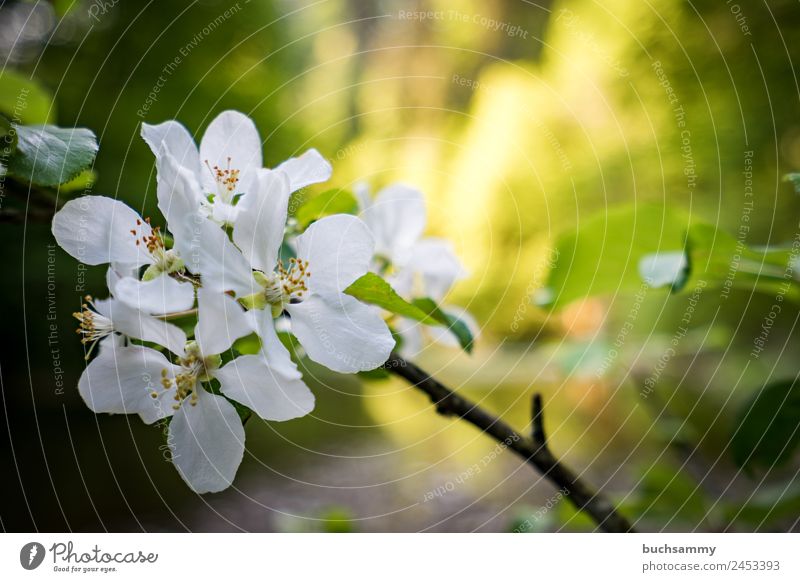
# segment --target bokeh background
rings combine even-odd
[[[593,484],[605,490],[641,530],[784,531],[798,528],[800,503],[797,456],[780,468],[755,473],[739,470],[728,454],[734,411],[769,379],[797,376],[796,306],[786,305],[759,360],[748,360],[753,338],[775,298],[736,288],[721,310],[719,296],[704,296],[678,353],[662,368],[654,394],[641,398],[642,380],[654,372],[686,309],[687,297],[652,291],[641,301],[629,293],[596,296],[552,311],[538,306],[559,234],[622,204],[651,202],[674,207],[735,233],[741,222],[746,151],[751,159],[755,194],[748,245],[790,242],[798,231],[800,201],[780,176],[800,168],[800,122],[798,74],[800,7],[796,1],[571,1],[383,0],[133,2],[62,0],[54,2],[1,2],[0,55],[4,67],[34,79],[55,96],[57,124],[92,128],[100,142],[94,189],[156,217],[154,162],[139,134],[140,123],[179,118],[197,137],[216,114],[231,107],[251,115],[261,131],[268,166],[316,146],[335,169],[331,183],[299,193],[301,200],[327,188],[368,181],[375,190],[397,179],[417,186],[427,194],[430,234],[451,238],[469,273],[447,300],[470,310],[483,328],[472,356],[441,347],[427,347],[416,363],[524,431],[528,430],[530,396],[543,393],[551,448]],[[285,423],[248,422],[247,455],[231,490],[201,498],[187,489],[164,455],[163,432],[134,418],[91,414],[74,388],[85,363],[71,314],[80,302],[82,276],[88,292],[103,293],[103,268],[84,270],[53,244],[47,222],[2,223],[2,399],[0,525],[6,531],[514,531],[585,531],[594,526],[569,508],[553,487],[507,451],[466,480],[462,474],[495,449],[495,443],[459,421],[438,417],[425,398],[399,379],[374,383],[336,375],[307,362],[303,368],[319,402],[312,416]],[[634,307],[637,319],[613,364],[596,373]],[[688,188],[682,130],[690,130],[696,185]],[[687,120],[681,129],[662,82],[667,77]]]

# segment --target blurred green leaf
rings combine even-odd
[[[322,524],[322,528],[325,533],[350,533],[354,531],[353,524],[352,513],[346,507],[335,506],[327,509],[321,514]]]
[[[800,173],[791,173],[783,176],[783,181],[786,182],[792,183],[793,187],[794,187],[795,193],[800,194]]]
[[[635,499],[624,504],[622,508],[628,514],[634,515],[641,519],[649,519],[661,523],[674,520],[694,524],[707,513],[707,505],[704,493],[695,480],[683,470],[673,468],[668,464],[661,462],[649,466],[643,471]]]
[[[254,333],[238,339],[234,342],[233,347],[239,354],[250,355],[258,354],[261,349],[261,341],[257,334]]]
[[[40,85],[26,76],[11,70],[5,70],[0,73],[0,113],[5,114],[15,123],[28,124],[44,124],[52,122],[55,118],[55,109],[52,95]]]
[[[778,382],[768,385],[752,398],[743,404],[740,408],[731,441],[731,448],[734,459],[738,466],[750,470],[756,467],[771,469],[784,463],[791,457],[800,442],[800,384],[796,380]]]
[[[284,240],[281,244],[279,251],[279,259],[283,264],[288,264],[291,258],[296,258],[296,251]]]
[[[563,524],[570,530],[575,531],[590,532],[596,529],[596,524],[590,516],[582,511],[578,511],[573,504],[565,500],[561,500],[556,505],[554,509],[556,519],[559,523]]]
[[[664,207],[651,205],[621,207],[589,219],[576,229],[561,236],[556,243],[556,261],[549,275],[547,287],[552,290],[549,307],[560,308],[575,300],[594,295],[634,292],[641,287],[642,281],[637,266],[644,257],[658,252],[679,250],[683,248],[687,221],[676,213]]]
[[[17,134],[11,122],[4,116],[0,114],[0,164],[6,161],[15,150],[17,145]]]
[[[358,376],[363,379],[373,381],[381,381],[390,378],[389,372],[385,369],[380,367],[373,370],[357,372]]]
[[[787,248],[762,248],[758,249],[749,247],[729,233],[710,224],[701,223],[693,225],[688,231],[687,242],[687,250],[692,271],[691,278],[695,280],[701,278],[713,285],[723,286],[730,277],[731,269],[736,268],[735,277],[750,281],[769,277],[782,278],[791,257],[791,250]]]
[[[53,187],[70,181],[91,166],[98,149],[94,133],[90,129],[78,128],[63,128],[49,125],[39,126],[29,126],[15,125],[18,136],[17,149],[8,161],[8,172],[18,178],[37,185]]]
[[[769,520],[786,519],[795,520],[800,513],[800,482],[793,480],[792,482],[768,486],[759,489],[753,496],[748,499],[744,505],[738,502],[723,503],[723,510],[727,520],[732,523],[742,521],[761,526]]]
[[[556,246],[556,262],[549,276],[547,306],[558,308],[585,296],[636,292],[644,282],[653,287],[670,287],[673,292],[691,289],[701,279],[710,287],[756,287],[763,292],[775,292],[786,280],[787,266],[792,257],[790,247],[749,247],[736,237],[710,224],[689,222],[687,217],[659,206],[645,205],[640,207],[626,206],[589,219],[579,228],[561,237]],[[794,287],[781,292],[792,298],[800,299],[800,291]]]
[[[358,204],[354,195],[349,191],[338,189],[330,189],[312,198],[299,207],[295,215],[295,218],[301,228],[307,227],[310,223],[323,217],[335,214],[356,214],[358,209]]]

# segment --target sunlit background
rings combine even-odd
[[[429,346],[416,360],[420,366],[525,432],[529,429],[531,395],[542,392],[551,447],[644,530],[766,531],[796,528],[800,505],[797,457],[782,469],[751,475],[738,469],[728,453],[733,411],[769,378],[793,378],[797,375],[796,306],[787,305],[758,361],[747,361],[754,335],[775,298],[737,289],[721,308],[718,298],[701,301],[677,353],[662,367],[654,393],[642,398],[642,382],[654,373],[686,309],[688,297],[652,290],[642,299],[628,292],[601,294],[550,310],[541,306],[558,236],[624,204],[664,204],[736,234],[741,222],[746,152],[750,150],[755,198],[747,241],[752,246],[790,242],[797,232],[800,203],[781,175],[800,169],[800,117],[796,60],[800,55],[800,9],[796,2],[649,1],[272,1],[131,2],[62,0],[47,2],[3,2],[0,11],[0,55],[4,67],[34,79],[55,96],[57,123],[92,128],[100,142],[95,189],[156,217],[154,159],[139,135],[140,124],[179,118],[197,137],[220,110],[238,109],[253,117],[261,133],[268,167],[314,146],[333,163],[332,182],[298,193],[301,200],[327,189],[367,181],[374,190],[398,180],[421,188],[428,203],[428,234],[450,238],[469,273],[447,299],[475,315],[482,329],[473,354]],[[230,491],[199,497],[188,490],[165,458],[164,435],[133,417],[94,415],[84,406],[75,387],[84,364],[71,315],[79,303],[77,262],[56,251],[55,319],[48,320],[48,246],[54,243],[45,222],[3,225],[2,394],[5,420],[0,526],[6,530],[289,531],[512,531],[527,519],[532,531],[592,530],[542,477],[506,450],[468,479],[462,474],[492,452],[497,444],[461,421],[439,417],[424,397],[399,379],[375,382],[334,375],[308,362],[304,370],[318,401],[313,415],[286,423],[248,422],[246,458]],[[88,270],[87,291],[102,293],[104,270]],[[635,308],[636,322],[622,346],[613,344]],[[55,387],[54,357],[64,369],[64,392]]]

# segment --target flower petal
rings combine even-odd
[[[265,420],[284,421],[305,416],[313,410],[315,402],[314,395],[303,382],[302,377],[283,346],[281,350],[270,350],[266,348],[259,354],[240,356],[216,371],[215,376],[220,382],[221,391],[226,396],[248,407]],[[275,341],[280,343],[276,335]]]
[[[316,149],[311,148],[300,156],[288,159],[274,169],[285,172],[289,178],[290,188],[290,192],[294,192],[308,185],[324,182],[330,179],[332,172],[332,166]]]
[[[402,338],[402,343],[399,352],[403,357],[409,358],[417,356],[421,353],[423,346],[423,338],[422,329],[426,326],[418,321],[405,318],[398,318],[394,325],[395,332]]]
[[[428,237],[419,241],[411,247],[406,265],[403,270],[407,269],[420,275],[422,279],[422,294],[432,298],[437,301],[441,301],[450,290],[456,281],[465,278],[467,274],[449,242],[442,239]]]
[[[195,338],[200,348],[201,353],[205,356],[220,354],[228,350],[236,340],[254,332],[254,326],[241,306],[229,295],[202,287],[197,291],[198,303],[198,321],[195,331]]]
[[[202,387],[197,386],[198,399],[194,406],[187,399],[183,402],[170,423],[168,442],[171,450],[172,460],[182,478],[196,493],[218,492],[230,486],[243,457],[245,434],[240,418],[234,407],[224,398],[205,391]]]
[[[170,120],[156,125],[142,123],[141,135],[157,159],[163,155],[162,143],[181,166],[185,168],[199,179],[202,172],[198,149],[193,137],[185,127],[177,121]]]
[[[375,369],[385,362],[395,344],[391,334],[378,309],[364,304],[347,295],[325,295],[313,294],[300,303],[287,305],[287,311],[291,314],[292,331],[312,360],[338,372],[350,373]]]
[[[173,236],[175,248],[182,257],[188,256],[193,239],[197,236],[197,224],[202,218],[201,209],[208,204],[201,192],[196,176],[179,164],[162,143],[161,155],[157,158],[157,192],[158,206],[167,221],[169,229]]]
[[[266,170],[258,171],[255,190],[242,197],[237,207],[239,211],[233,234],[233,240],[254,268],[270,273],[275,269],[281,244],[283,240],[287,216],[290,191],[288,177],[282,172]]]
[[[192,273],[202,275],[203,287],[220,292],[233,291],[239,296],[252,294],[261,289],[254,281],[249,263],[228,237],[224,230],[207,218],[198,218],[193,225],[195,232],[185,252],[180,252],[186,267]]]
[[[302,376],[287,349],[278,337],[276,327],[277,321],[273,319],[270,310],[260,310],[255,312],[255,323],[262,342],[262,349],[260,354],[254,356],[244,356],[236,359],[218,372],[216,377],[220,380],[222,392],[227,396],[249,407],[266,420],[282,421],[303,416],[313,411],[315,401],[314,396],[302,380]],[[261,376],[250,382],[246,381],[246,376],[261,368]],[[240,362],[242,366],[231,366],[235,362]],[[242,360],[246,357],[254,359]]]
[[[260,137],[252,120],[240,112],[234,111],[225,111],[216,117],[209,125],[201,141],[200,148],[200,159],[202,164],[208,164],[211,168],[218,167],[223,170],[228,168],[239,170],[239,186],[236,192],[248,192],[256,170],[262,168],[262,146]],[[207,193],[217,193],[217,183],[211,171],[207,168],[202,174],[202,185]]]
[[[420,191],[400,183],[388,186],[380,191],[372,204],[361,213],[361,217],[366,223],[375,237],[375,252],[389,257],[393,263],[403,264],[412,245],[422,236],[426,222],[426,213],[424,197]]]
[[[114,262],[136,265],[151,264],[153,261],[143,244],[136,245],[136,240],[151,234],[151,229],[134,210],[118,200],[101,196],[83,196],[66,203],[53,218],[52,231],[57,243],[68,253],[81,262],[90,265],[97,265]]]
[[[87,406],[95,413],[139,414],[143,421],[149,424],[173,414],[174,388],[166,390],[160,383],[163,370],[167,370],[167,375],[174,375],[176,368],[159,352],[150,348],[139,346],[116,347],[104,342],[103,348],[95,359],[88,364],[79,381],[78,389]],[[159,397],[153,398],[154,392]]]
[[[152,342],[165,347],[177,355],[183,355],[186,341],[186,335],[179,327],[145,313],[118,300],[111,299],[106,301],[100,301],[94,302],[100,312],[101,308],[105,314],[112,322],[114,330],[126,336],[145,341]]]
[[[240,210],[239,205],[234,205],[226,202],[220,198],[215,198],[211,204],[208,215],[211,217],[214,222],[220,225],[233,225],[237,222]]]
[[[308,261],[310,274],[307,283],[311,291],[335,292],[344,290],[353,282],[368,271],[373,256],[374,240],[367,226],[357,217],[341,214],[323,218],[315,222],[302,234],[296,238],[297,257]]]
[[[191,309],[194,303],[194,286],[188,282],[181,282],[166,274],[162,274],[154,279],[147,281],[142,281],[137,278],[125,276],[116,276],[116,280],[109,285],[109,289],[116,299],[130,306],[151,315],[160,315],[179,312]]]
[[[359,211],[362,212],[371,206],[373,202],[369,186],[365,181],[358,181],[352,185],[352,191],[358,203]]]

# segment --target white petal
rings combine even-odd
[[[112,299],[107,302],[105,306],[107,318],[111,319],[114,330],[127,336],[137,339],[154,343],[165,347],[177,355],[183,355],[186,341],[186,335],[180,328],[163,320],[144,313],[120,301]],[[95,302],[96,306],[101,307],[101,302]]]
[[[174,157],[179,164],[200,179],[202,169],[201,168],[198,149],[192,136],[184,126],[176,121],[170,120],[157,125],[142,123],[141,135],[157,159],[162,155],[162,144],[165,145],[170,154]]]
[[[198,321],[195,331],[195,337],[201,352],[205,356],[220,354],[228,350],[236,340],[254,332],[254,327],[244,310],[233,298],[226,294],[202,287],[197,291],[198,303]]]
[[[346,289],[349,285],[368,271],[373,256],[374,240],[364,222],[354,216],[346,215],[334,215],[317,220],[302,234],[296,238],[297,257],[308,261],[310,276],[307,283],[311,290],[322,291],[340,291]]]
[[[686,272],[688,268],[688,261],[686,255],[683,251],[673,251],[669,252],[654,253],[643,256],[638,265],[639,274],[646,283],[655,288],[674,285],[686,280]]]
[[[203,287],[220,292],[232,290],[239,296],[252,294],[261,289],[254,281],[249,263],[228,237],[224,230],[207,218],[199,218],[192,227],[197,230],[189,243],[187,251],[180,253],[189,272],[202,275]]]
[[[292,362],[284,348],[280,351],[270,351],[266,349],[259,354],[240,356],[216,371],[215,376],[220,382],[221,391],[226,396],[248,407],[265,420],[284,421],[304,416],[313,410],[315,402],[314,396],[303,381],[301,375]],[[282,370],[289,370],[288,374]]]
[[[261,170],[257,173],[256,186],[253,191],[242,197],[237,207],[239,211],[233,234],[234,241],[253,267],[269,273],[275,269],[281,244],[283,240],[287,216],[290,192],[288,178],[284,172]]]
[[[113,287],[109,284],[109,288],[118,300],[132,307],[152,315],[160,315],[185,311],[191,309],[194,303],[194,286],[188,282],[181,282],[166,274],[162,274],[154,279],[147,281],[142,281],[133,277],[118,277]]]
[[[251,119],[238,111],[225,111],[216,117],[209,125],[201,141],[200,148],[200,159],[202,164],[225,169],[229,167],[240,171],[238,192],[248,192],[256,170],[262,168],[262,144],[257,130]],[[217,193],[217,184],[212,173],[207,169],[202,174],[204,190],[208,193]]]
[[[322,296],[318,294],[313,294],[300,303],[288,305],[287,309],[291,315],[292,331],[311,359],[337,372],[350,373],[375,369],[385,362],[394,346],[395,342],[378,309],[361,303],[354,298],[343,294]]]
[[[363,181],[359,181],[353,184],[352,189],[354,195],[358,203],[359,211],[362,212],[371,206],[373,201],[371,195],[369,185]]]
[[[402,264],[410,247],[422,236],[426,222],[426,214],[424,196],[420,191],[402,184],[393,184],[381,190],[371,205],[361,213],[361,217],[365,221],[375,237],[375,251],[388,257],[395,263]]]
[[[161,154],[157,159],[158,178],[157,193],[158,205],[160,210],[167,220],[168,227],[173,236],[175,248],[183,258],[190,252],[189,248],[193,240],[197,235],[197,224],[201,219],[201,210],[207,203],[201,192],[195,175],[179,164],[163,144]]]
[[[432,298],[437,301],[441,301],[457,281],[466,277],[467,273],[462,266],[449,241],[430,237],[419,241],[411,247],[405,268],[420,274],[422,279],[422,287],[421,294]]]
[[[222,225],[234,225],[238,219],[240,211],[239,205],[234,205],[227,202],[220,198],[215,198],[211,204],[209,214],[215,223]]]
[[[332,172],[332,166],[316,149],[312,148],[307,151],[299,157],[291,158],[282,163],[274,169],[283,171],[288,175],[290,184],[290,192],[294,192],[308,185],[324,182],[330,179]]]
[[[230,486],[243,457],[245,434],[240,418],[234,407],[222,397],[207,392],[198,385],[198,399],[194,407],[187,399],[183,402],[170,423],[168,440],[172,455],[172,460],[182,478],[196,493],[218,492]]]
[[[152,259],[143,244],[136,245],[136,240],[151,234],[151,229],[135,211],[122,202],[104,196],[83,196],[66,203],[53,218],[52,231],[58,244],[68,253],[82,263],[94,265],[116,262],[139,266],[152,263]]]
[[[137,266],[127,265],[120,263],[112,262],[107,270],[106,277],[106,283],[109,290],[113,294],[115,286],[122,277],[138,277],[140,268]]]
[[[402,342],[399,352],[403,357],[409,358],[417,356],[422,351],[423,343],[422,330],[425,325],[417,321],[405,318],[399,318],[394,326],[396,333],[400,335]]]
[[[174,389],[165,390],[161,383],[162,371],[166,369],[169,376],[174,375],[176,368],[159,351],[139,346],[117,347],[104,343],[103,348],[97,357],[89,363],[81,376],[78,386],[81,395],[89,408],[97,413],[138,414],[148,424],[171,415],[174,395]],[[153,392],[157,394],[158,398],[152,397]]]

